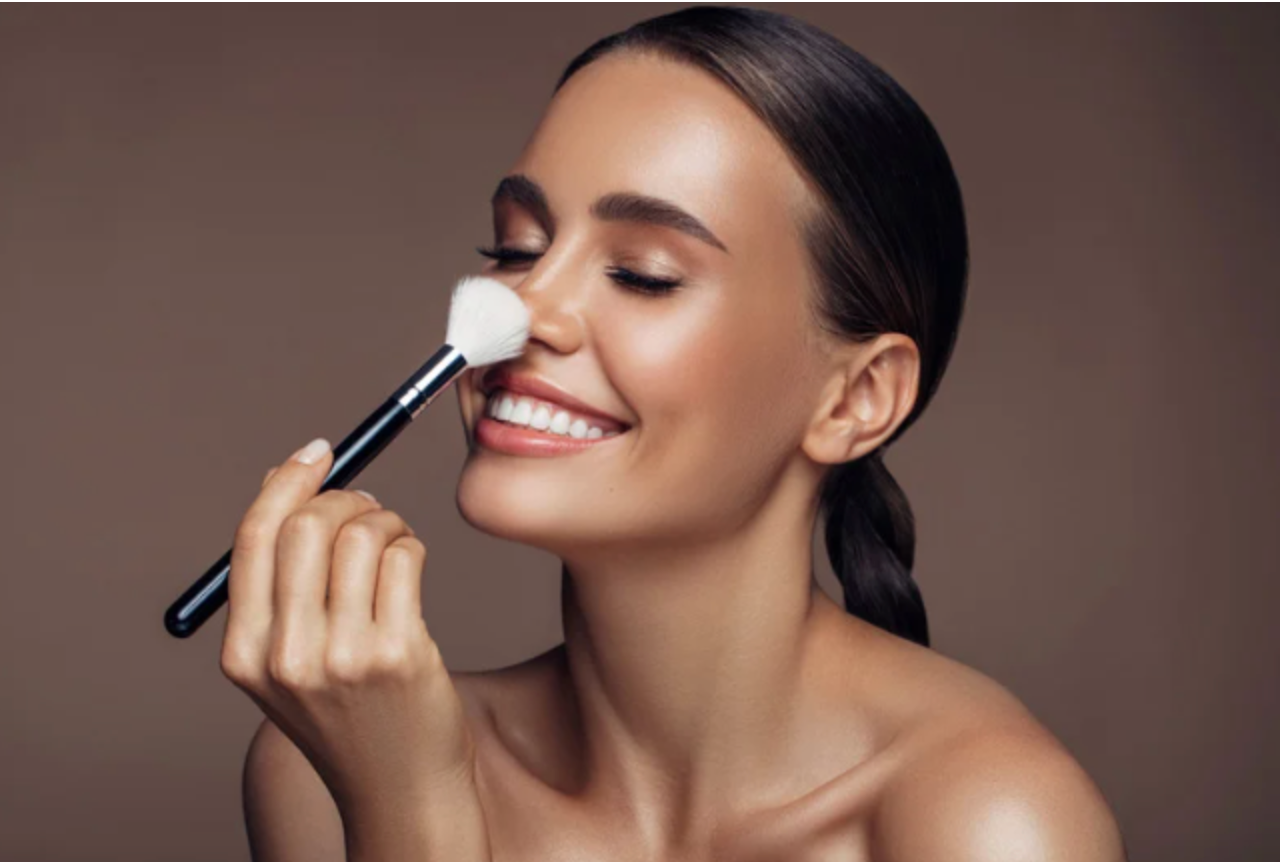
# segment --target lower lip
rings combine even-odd
[[[475,430],[475,436],[478,443],[494,450],[516,455],[548,457],[576,453],[616,439],[624,435],[625,431],[611,436],[591,439],[557,435],[501,422],[486,415],[480,417]]]

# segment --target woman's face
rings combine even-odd
[[[733,92],[701,70],[658,58],[612,55],[582,68],[560,89],[508,176],[525,176],[544,192],[547,212],[513,195],[494,202],[494,245],[537,255],[526,262],[487,262],[481,272],[514,287],[531,310],[531,336],[522,355],[497,366],[548,378],[579,399],[631,425],[622,435],[572,454],[544,457],[512,454],[476,444],[475,429],[487,403],[479,387],[489,368],[470,369],[459,382],[460,407],[470,447],[456,493],[459,511],[475,528],[571,558],[575,550],[704,541],[737,529],[765,503],[789,462],[805,456],[798,448],[817,405],[824,367],[804,301],[807,277],[796,212],[809,201],[807,188],[777,140]],[[596,199],[620,191],[665,200],[690,214],[710,232],[702,238],[673,227],[618,217],[603,220],[591,212]],[[681,283],[672,292],[648,295],[617,280],[618,269]]]

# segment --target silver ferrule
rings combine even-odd
[[[401,405],[415,418],[447,386],[451,383],[468,367],[465,358],[457,348],[446,343],[412,375],[395,396]]]

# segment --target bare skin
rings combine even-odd
[[[546,194],[548,213],[512,197],[495,201],[495,244],[534,253],[533,260],[483,270],[518,289],[533,313],[530,345],[509,367],[543,376],[633,426],[609,445],[551,458],[517,456],[476,445],[475,427],[486,406],[477,368],[458,381],[459,405],[471,449],[458,484],[458,510],[477,529],[547,550],[563,559],[564,644],[517,665],[485,673],[450,673],[474,743],[474,779],[493,860],[798,860],[1119,862],[1124,852],[1115,819],[1097,788],[1063,746],[1010,692],[978,671],[856,619],[831,601],[814,583],[811,551],[818,483],[828,467],[872,451],[902,423],[917,396],[919,354],[901,333],[853,345],[820,338],[802,300],[807,277],[797,218],[813,204],[811,191],[780,145],[736,95],[699,70],[650,57],[610,56],[582,70],[559,92],[507,176],[530,177]],[[286,735],[264,721],[246,763],[246,814],[257,860],[343,860],[342,820],[324,784]],[[665,198],[696,216],[717,243],[666,226],[596,219],[589,210],[599,196],[620,190]],[[642,296],[610,277],[614,267],[684,282],[673,294]]]

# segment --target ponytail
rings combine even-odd
[[[908,499],[883,462],[882,448],[872,453],[831,468],[822,483],[820,504],[825,516],[825,542],[831,565],[843,588],[845,608],[849,613],[888,631],[925,646],[930,646],[923,598],[911,574],[914,561],[915,525]]]

